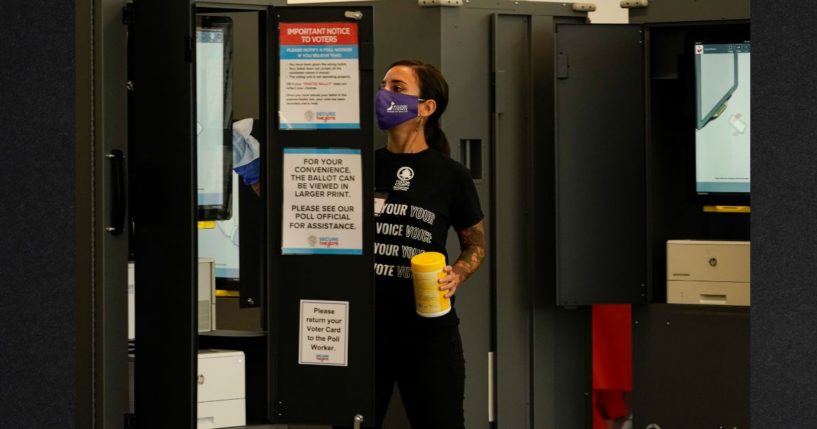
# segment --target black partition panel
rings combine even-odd
[[[643,31],[640,26],[618,25],[559,25],[557,29],[557,92],[556,187],[558,304],[575,305],[598,303],[637,303],[646,300],[645,175],[645,101]]]
[[[131,208],[135,226],[134,236],[136,296],[135,410],[138,428],[194,428],[196,424],[196,324],[197,284],[196,238],[195,95],[193,33],[193,10],[188,2],[136,1],[136,19],[131,33],[134,38],[134,109],[129,126],[135,131],[130,146],[134,185]]]
[[[749,337],[750,307],[651,304],[633,307],[633,357],[636,363],[633,367],[633,390],[632,409],[635,427],[692,428],[750,428],[749,391]]]
[[[266,258],[265,237],[266,220],[265,205],[263,200],[250,186],[239,186],[239,202],[242,226],[239,231],[241,245],[239,249],[241,265],[241,277],[239,281],[240,298],[239,303],[241,308],[261,307],[265,296],[265,264]],[[266,119],[262,120],[254,120],[252,135],[262,142],[262,157],[268,149],[270,140],[267,138]],[[265,55],[261,54],[259,63],[264,64]],[[267,16],[259,14],[261,20]],[[260,116],[266,118],[263,112]],[[263,71],[267,69],[262,66]]]
[[[373,8],[361,6],[344,7],[291,7],[274,9],[271,18],[270,106],[269,131],[271,143],[268,153],[268,297],[267,320],[270,339],[270,419],[274,422],[293,424],[352,424],[356,415],[362,415],[367,422],[374,422],[373,381],[373,299],[374,295],[373,250],[373,89]],[[324,166],[324,160],[335,166],[353,166],[357,159],[361,168],[349,170],[296,169],[292,166]],[[331,216],[343,207],[353,206],[360,216],[357,221]],[[335,225],[323,230],[318,223],[353,223],[355,235],[347,235]],[[327,324],[329,319],[340,319],[346,310],[342,332],[332,332]],[[322,174],[355,175],[351,180],[307,177]],[[341,347],[346,339],[346,356],[339,357],[326,347]],[[349,87],[359,81],[358,102],[354,105]],[[346,192],[359,193],[361,198],[359,207],[354,198],[345,206]],[[314,93],[334,99],[334,103],[314,103]],[[324,205],[336,204],[336,212],[325,211]],[[359,109],[359,115],[354,119],[353,109]],[[356,42],[351,33],[355,27],[357,34]],[[338,343],[331,339],[346,335]],[[351,67],[356,56],[358,69]],[[345,59],[339,66],[333,59]]]

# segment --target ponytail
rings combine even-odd
[[[432,121],[431,117],[424,127],[426,141],[430,148],[440,151],[446,155],[450,156],[450,145],[446,136],[440,125],[438,118],[434,118]]]
[[[432,148],[450,156],[450,146],[446,136],[442,130],[440,124],[440,118],[445,111],[448,104],[448,99],[449,87],[442,73],[435,66],[416,60],[402,60],[396,62],[389,66],[390,69],[396,66],[403,66],[410,67],[415,73],[418,79],[420,90],[420,98],[428,100],[435,100],[437,108],[434,113],[429,117],[424,126],[424,132],[427,144]]]

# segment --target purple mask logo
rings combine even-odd
[[[377,92],[375,107],[378,125],[380,129],[385,130],[391,129],[401,124],[418,116],[419,97],[418,96],[402,94],[382,89]]]

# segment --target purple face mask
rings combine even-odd
[[[375,107],[378,125],[380,129],[385,130],[391,129],[409,120],[416,118],[418,115],[419,98],[417,96],[398,93],[390,91],[384,89],[380,89],[377,94]]]

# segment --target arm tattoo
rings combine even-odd
[[[461,249],[461,254],[453,266],[462,277],[463,282],[473,274],[480,266],[485,256],[485,234],[483,220],[464,230],[458,232]]]

